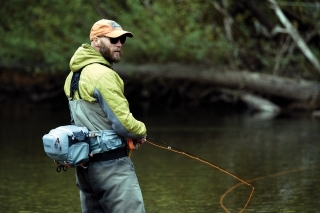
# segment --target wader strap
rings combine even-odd
[[[90,64],[88,64],[84,66],[78,71],[73,73],[70,86],[70,95],[71,99],[73,99],[74,93],[74,92],[78,90],[79,98],[82,99],[80,94],[79,85],[80,76],[83,69],[87,66],[91,64],[93,64],[94,63],[90,63]],[[111,67],[107,65],[102,63],[97,63],[99,64],[107,67],[111,69]]]
[[[73,73],[71,82],[70,87],[70,96],[73,100],[74,92],[78,90],[79,98],[82,99],[80,94],[80,90],[78,89],[79,87],[79,81],[81,73],[81,72],[83,68],[82,68],[77,72]]]

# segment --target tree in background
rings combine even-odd
[[[314,66],[305,56],[276,14],[270,1],[241,0],[237,1],[223,0],[218,1],[210,0],[133,0],[127,1],[105,0],[94,0],[90,1],[76,0],[67,3],[63,1],[48,1],[4,0],[0,9],[1,20],[0,25],[1,44],[0,55],[0,65],[7,68],[22,67],[26,69],[40,71],[67,71],[70,58],[75,49],[82,43],[89,42],[89,31],[93,23],[102,18],[112,19],[120,23],[123,28],[133,32],[134,38],[124,46],[125,56],[123,61],[133,63],[166,63],[173,62],[185,64],[198,64],[210,66],[224,67],[228,69],[257,71],[292,77],[313,78],[318,75]],[[299,0],[285,1],[277,1],[282,11],[300,35],[317,59],[319,55],[319,18],[320,5],[315,1],[303,2]]]
[[[46,0],[38,1],[16,0],[4,0],[0,9],[1,20],[0,27],[1,42],[0,43],[1,47],[0,52],[1,59],[0,60],[1,65],[7,67],[21,68],[38,71],[49,70],[54,71],[68,68],[68,61],[76,47],[87,39],[89,35],[83,33],[89,31],[94,19],[100,18],[94,12],[91,4],[88,4],[87,1],[77,0],[67,3],[64,1],[52,1]]]

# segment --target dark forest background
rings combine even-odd
[[[89,32],[93,23],[102,18],[115,20],[126,30],[130,31],[135,35],[123,47],[123,59],[120,64],[129,64],[133,66],[152,64],[155,70],[163,65],[170,64],[179,64],[181,70],[183,66],[196,69],[211,68],[212,76],[217,71],[226,71],[255,73],[269,75],[281,78],[300,79],[315,83],[319,82],[320,70],[319,58],[320,54],[320,3],[314,0],[307,1],[295,0],[265,0],[261,1],[247,0],[136,0],[119,1],[115,0],[91,0],[55,1],[43,0],[39,1],[21,0],[3,0],[0,9],[1,18],[0,23],[0,77],[2,94],[0,100],[6,99],[8,93],[28,95],[35,100],[40,100],[39,95],[43,95],[44,100],[56,95],[52,93],[48,94],[41,94],[47,91],[51,91],[61,87],[62,79],[69,71],[69,61],[75,50],[83,43],[89,43]],[[128,73],[128,80],[133,75]],[[312,108],[317,109],[318,105]]]

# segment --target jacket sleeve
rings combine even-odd
[[[120,135],[127,138],[131,138],[136,139],[144,137],[146,134],[146,127],[142,122],[135,119],[130,111],[128,102],[124,95],[124,87],[123,82],[116,72],[111,70],[105,74],[98,80],[95,88],[93,92],[93,95],[96,99],[112,124],[112,128]]]

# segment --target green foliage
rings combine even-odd
[[[69,61],[75,50],[83,43],[89,43],[89,32],[93,23],[102,18],[112,19],[116,21],[126,30],[131,31],[135,36],[124,45],[124,61],[138,63],[161,63],[176,62],[188,64],[212,64],[225,66],[234,65],[240,69],[263,70],[272,71],[279,49],[283,45],[285,34],[276,39],[265,36],[257,25],[262,26],[258,21],[255,15],[245,7],[244,0],[234,1],[228,0],[229,4],[226,8],[233,19],[232,31],[234,42],[229,41],[225,35],[224,16],[214,6],[215,0],[129,0],[125,1],[111,0],[75,0],[67,2],[60,0],[51,1],[47,0],[36,1],[24,0],[4,0],[0,9],[0,33],[1,37],[0,44],[0,64],[9,67],[17,66],[40,71],[68,71]],[[310,30],[319,29],[320,7],[309,7],[316,1],[303,2],[299,0],[285,1],[281,0],[279,3],[285,13],[300,31],[303,36],[307,35]],[[308,61],[299,52],[298,56],[288,53],[279,66],[286,69],[292,65],[305,71]],[[260,9],[270,21],[281,26],[280,22],[267,1],[260,2],[254,1]],[[309,42],[314,54],[320,56],[318,45],[319,36]]]
[[[232,46],[227,42],[224,36],[221,32],[220,27],[214,24],[216,19],[220,16],[209,1],[195,1],[191,0],[177,1],[166,0],[156,1],[149,5],[144,4],[147,1],[134,1],[127,1],[126,7],[120,7],[120,5],[109,5],[119,9],[117,11],[119,23],[125,23],[121,25],[134,33],[134,41],[128,43],[126,48],[132,54],[127,54],[125,58],[128,60],[141,63],[146,62],[156,62],[160,63],[169,62],[192,63],[224,63],[229,56],[232,50]],[[111,8],[110,11],[116,11]]]
[[[82,33],[89,31],[93,21],[98,18],[95,14],[91,5],[81,0],[75,0],[68,4],[63,1],[38,1],[16,0],[14,1],[3,1],[0,10],[0,14],[2,18],[0,28],[0,34],[1,36],[0,45],[5,48],[0,48],[1,63],[8,66],[29,67],[36,67],[42,70],[57,70],[68,69],[69,59],[75,48],[84,41],[88,34]]]

